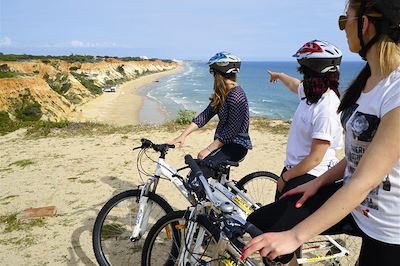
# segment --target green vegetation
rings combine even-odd
[[[12,121],[9,116],[7,112],[1,111],[0,112],[0,135],[2,135],[6,133],[14,131],[20,128],[21,127],[21,123]]]
[[[85,87],[93,94],[101,94],[102,92],[101,88],[95,84],[93,80],[88,78],[88,76],[87,75],[83,73],[71,72],[71,73],[76,79],[80,81],[81,84]]]
[[[111,224],[107,224],[103,225],[102,230],[102,238],[105,240],[113,237],[117,237],[125,232],[123,225],[115,223]]]
[[[72,86],[73,85],[69,82],[68,73],[63,73],[59,72],[52,78],[51,79],[47,73],[46,72],[43,76],[43,78],[48,84],[52,89],[61,95],[63,95],[68,92],[68,91]]]
[[[175,122],[181,125],[186,125],[191,123],[196,114],[196,112],[195,111],[182,109],[183,110],[179,110]]]
[[[14,165],[18,166],[22,168],[24,168],[29,165],[34,164],[35,163],[31,160],[29,159],[25,159],[23,160],[19,160],[8,165],[10,166]]]
[[[6,64],[2,64],[1,66],[0,64],[0,78],[12,78],[17,77],[25,74],[21,73],[20,73],[12,71],[10,67]]]
[[[7,196],[3,198],[0,199],[0,204],[3,205],[7,205],[12,202],[11,201],[11,200],[19,196],[17,195],[10,195],[8,196]]]
[[[42,116],[42,112],[40,108],[40,104],[36,102],[30,94],[26,94],[28,95],[22,95],[22,101],[18,104],[16,106],[15,110],[14,110],[16,118],[20,120],[21,121],[39,121]]]
[[[0,61],[24,61],[37,60],[41,60],[44,64],[50,63],[51,60],[61,60],[66,61],[71,63],[74,62],[97,62],[102,60],[102,58],[88,55],[76,55],[72,54],[68,56],[37,56],[24,54],[20,55],[12,54],[0,54]]]
[[[17,218],[17,213],[14,213],[9,215],[4,216],[0,216],[0,225],[4,225],[4,228],[3,232],[6,233],[14,231],[20,231],[22,230],[27,231],[33,227],[41,227],[45,226],[46,222],[43,218],[28,220],[30,221],[22,221],[18,219]]]
[[[62,120],[64,121],[57,122],[43,121],[39,121],[31,123],[26,124],[25,127],[28,127],[27,132],[28,135],[33,136],[40,137],[44,137],[49,135],[53,129],[60,129],[68,127],[69,123],[67,120]]]
[[[272,133],[282,135],[288,135],[288,134],[290,127],[290,121],[272,120],[262,117],[255,117],[251,119],[251,125],[253,125],[256,129],[261,130],[266,130]]]
[[[119,65],[116,70],[122,75],[125,76],[126,75],[125,71],[123,67],[125,66],[123,65]]]
[[[87,180],[79,180],[79,182],[83,184],[96,183],[96,181],[94,180],[89,180],[91,179]]]
[[[22,238],[14,237],[6,239],[0,239],[0,244],[3,245],[14,245],[24,248],[31,246],[37,243],[36,240],[36,238],[31,235],[24,235]]]
[[[50,63],[51,60],[60,60],[65,61],[71,63],[76,62],[87,63],[91,63],[98,62],[103,60],[112,59],[116,59],[124,61],[144,61],[139,57],[126,57],[104,56],[80,55],[73,54],[65,56],[37,56],[24,54],[20,55],[14,54],[4,54],[0,53],[0,61],[20,61],[41,60],[44,64]],[[169,59],[164,59],[152,58],[148,61],[153,61],[158,60],[168,63],[174,62]]]

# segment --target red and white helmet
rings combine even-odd
[[[342,52],[335,46],[325,41],[314,40],[304,44],[292,57],[296,57],[299,64],[304,66],[318,73],[322,73],[335,72],[339,70],[339,68],[342,56]]]

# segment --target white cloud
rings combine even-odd
[[[0,37],[0,47],[6,47],[11,46],[12,42],[10,38],[6,36],[4,37]]]
[[[68,43],[68,44],[73,47],[82,47],[99,48],[115,47],[118,45],[114,42],[85,42],[78,40],[73,40]]]

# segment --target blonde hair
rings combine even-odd
[[[385,78],[386,77],[390,75],[389,74],[397,68],[399,67],[400,63],[400,49],[399,44],[394,43],[387,35],[383,35],[378,42],[378,49],[379,57],[381,72]]]
[[[221,73],[215,71],[214,76],[214,84],[213,93],[209,99],[210,99],[212,108],[215,111],[223,105],[225,101],[227,93],[229,92],[229,88],[225,81],[228,79],[232,81],[236,82],[236,75],[234,74],[230,74],[224,77]]]

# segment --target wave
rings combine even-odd
[[[263,102],[271,103],[276,102],[272,100],[262,99],[262,103]]]

